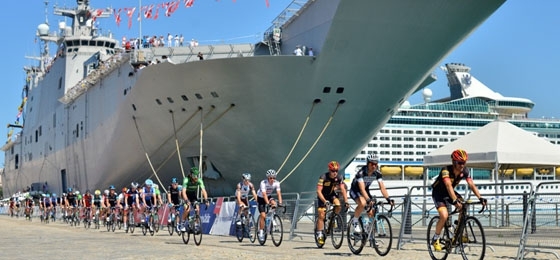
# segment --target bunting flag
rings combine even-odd
[[[155,20],[157,19],[159,15],[159,11],[160,5],[157,5],[156,8],[154,16],[153,14],[153,19]]]
[[[97,9],[93,12],[92,16],[92,20],[95,21],[96,21],[97,17],[101,16],[103,14],[103,10],[101,9]]]
[[[118,27],[119,25],[120,27],[121,17],[120,15],[121,9],[115,9],[113,15],[114,13],[115,19],[115,21]]]
[[[132,25],[132,17],[134,14],[136,7],[132,7],[134,8],[125,8],[126,13],[127,11],[128,23],[128,28],[130,29]]]
[[[158,4],[153,4],[140,7],[138,15],[138,21],[143,16],[147,19],[151,19],[156,20],[159,16],[159,10],[160,8],[164,9],[164,16],[170,17],[179,7],[182,1],[184,2],[185,8],[191,8],[194,4],[194,0],[171,0],[170,2],[165,2]],[[113,14],[115,18],[115,22],[119,27],[122,20],[121,17],[121,11],[125,11],[128,18],[128,28],[130,29],[132,25],[132,18],[136,10],[136,6],[132,8],[121,8],[113,10]],[[95,22],[95,19],[103,14],[103,9],[96,9],[90,15]],[[266,7],[269,8],[270,6],[270,0],[265,0]],[[233,0],[234,4],[237,0]],[[155,6],[155,12],[153,11]],[[217,2],[220,0],[216,0]]]
[[[153,9],[154,5],[149,5],[151,6],[146,6],[141,8],[144,9],[144,17],[147,19],[151,19],[153,17],[152,14]]]

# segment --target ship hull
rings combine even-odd
[[[45,151],[33,159],[20,162],[16,170],[14,154],[29,148],[15,147],[15,153],[6,152],[5,192],[12,193],[30,183],[49,181],[50,191],[60,192],[64,186],[82,189],[103,189],[109,185],[121,186],[151,178],[165,186],[172,177],[182,177],[189,167],[199,165],[197,157],[203,153],[206,186],[211,196],[231,195],[243,172],[252,172],[254,183],[263,179],[267,169],[278,169],[283,192],[313,191],[318,176],[326,170],[326,163],[333,159],[347,164],[383,125],[404,100],[418,88],[442,59],[497,8],[504,1],[485,1],[475,8],[467,1],[445,2],[437,1],[421,6],[415,1],[332,1],[339,6],[334,9],[333,18],[320,26],[308,28],[309,36],[328,25],[323,33],[324,41],[317,45],[317,56],[256,56],[198,61],[179,64],[163,63],[136,70],[126,65],[114,71],[89,91],[68,105],[59,104],[56,109],[65,119],[59,119],[68,131],[66,136],[54,133],[44,135],[52,140],[53,146],[36,148]],[[286,31],[285,48],[303,40],[294,28],[299,28],[297,19]],[[309,13],[319,12],[327,4],[324,0],[310,6]],[[70,138],[74,125],[81,134]],[[312,19],[303,12],[299,21]],[[413,13],[407,3],[419,7]]]

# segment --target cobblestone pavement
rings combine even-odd
[[[265,257],[269,259],[326,259],[359,257],[380,258],[372,248],[364,248],[363,252],[358,256],[353,255],[345,244],[338,250],[333,249],[328,241],[323,249],[316,248],[313,238],[309,235],[299,236],[289,240],[285,234],[281,247],[276,247],[269,241],[263,246],[245,240],[240,244],[235,237],[203,235],[202,244],[198,246],[194,245],[192,238],[187,246],[178,235],[169,236],[166,229],[160,231],[153,236],[143,235],[137,227],[133,235],[120,230],[108,232],[103,227],[99,230],[91,229],[87,230],[82,227],[73,227],[59,222],[46,224],[40,223],[37,218],[30,222],[23,219],[11,218],[5,215],[0,215],[0,229],[2,233],[0,240],[1,247],[0,258],[6,259],[152,259],[163,257],[170,259],[255,259]],[[388,255],[382,258],[388,260],[421,259],[430,259],[424,244],[416,243],[406,243],[401,251],[396,249],[395,240],[393,247]],[[508,247],[493,247],[495,251],[487,250],[486,259],[513,259],[518,248]],[[524,259],[554,259],[555,255],[547,254],[530,254]],[[460,255],[452,255],[447,259],[461,259]]]

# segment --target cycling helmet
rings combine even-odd
[[[76,195],[79,195],[80,193],[77,189],[75,192]]]
[[[158,190],[159,188],[158,184],[154,184],[153,186],[155,190]]]
[[[132,188],[136,188],[140,185],[139,184],[135,182],[131,182],[131,186]]]
[[[128,191],[127,187],[123,187],[122,190],[123,193],[126,193]]]
[[[150,186],[152,186],[153,185],[153,181],[150,179],[146,179],[145,184],[145,185]]]
[[[91,193],[89,189],[85,191],[87,192],[85,193],[89,193],[87,194]]]
[[[171,181],[172,185],[173,184],[179,183],[177,181],[177,178],[172,178]]]
[[[96,195],[100,195],[101,194],[100,190],[95,190],[94,194]]]
[[[67,191],[68,193],[72,192],[72,188],[68,188]]]
[[[107,190],[104,190],[104,194],[107,195],[109,195],[110,191],[109,193],[109,190],[105,189]]]
[[[192,177],[196,177],[197,179],[199,176],[199,172],[200,174],[198,167],[192,167],[190,170],[190,175],[191,173]]]
[[[56,195],[58,194],[54,193],[50,196],[54,198],[58,196]]]
[[[376,154],[368,154],[367,158],[367,162],[378,163],[379,158],[378,158]]]
[[[330,171],[338,171],[340,167],[339,163],[336,161],[332,161],[328,163],[329,172]]]
[[[109,190],[115,190],[116,189],[114,185],[110,185]]]
[[[250,182],[251,178],[251,174],[249,173],[243,173],[242,176],[243,180],[249,180]]]
[[[466,151],[461,149],[456,149],[458,150],[453,151],[451,155],[451,159],[454,161],[461,162],[465,162],[468,160],[468,156]]]
[[[63,197],[67,197],[65,196],[68,194],[64,193],[62,195]]]
[[[269,177],[271,177],[276,178],[277,174],[277,173],[274,169],[270,169],[266,172],[266,176]]]

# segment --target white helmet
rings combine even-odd
[[[368,154],[367,158],[367,162],[377,163],[379,160],[379,159],[376,154]]]
[[[242,177],[244,180],[249,180],[250,182],[251,178],[251,174],[249,173],[244,173],[243,172]]]
[[[109,195],[110,191],[109,193],[109,190],[105,189],[107,190],[104,190],[104,194],[107,195]]]
[[[270,169],[266,172],[266,176],[268,177],[272,177],[276,178],[277,174],[277,173],[274,169]]]

